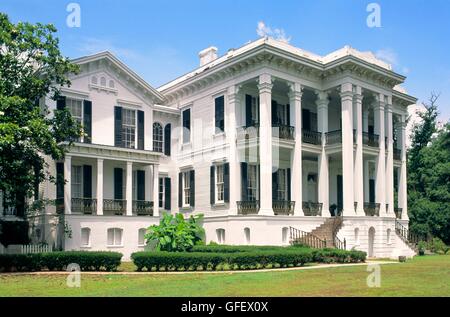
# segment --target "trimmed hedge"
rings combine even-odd
[[[139,272],[145,269],[148,271],[174,271],[229,270],[238,270],[287,267],[302,266],[306,263],[318,262],[321,263],[353,263],[364,262],[366,256],[365,252],[357,251],[349,251],[333,249],[312,249],[293,247],[239,247],[227,246],[215,247],[203,246],[194,248],[194,252],[150,252],[146,251],[133,253],[131,257]]]
[[[192,248],[192,252],[199,252],[228,253],[243,252],[266,251],[277,251],[281,250],[282,251],[291,250],[310,249],[309,247],[295,246],[285,246],[287,247],[279,246],[259,246],[247,245],[243,246],[225,245],[197,245]]]
[[[121,262],[122,254],[117,252],[87,251],[63,251],[61,252],[57,252],[30,254],[12,254],[0,255],[0,271],[4,271],[8,272],[13,271],[25,272],[30,271],[40,271],[44,270],[55,271],[61,271],[66,269],[69,264],[74,263],[79,264],[81,271],[98,271],[102,270],[109,271],[115,271],[120,266]]]

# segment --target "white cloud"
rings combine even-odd
[[[375,54],[376,57],[392,65],[398,65],[398,58],[397,53],[393,50],[388,48],[386,49],[382,49],[377,51]]]
[[[263,37],[267,36],[286,43],[290,43],[291,37],[286,35],[284,29],[278,28],[273,28],[273,30],[270,26],[266,26],[264,22],[263,21],[259,21],[257,25],[257,27],[256,31],[258,36]]]
[[[140,54],[130,49],[125,48],[115,45],[112,41],[103,39],[93,38],[86,38],[81,44],[78,49],[81,52],[88,55],[97,53],[103,51],[109,51],[121,58],[134,59],[142,58],[141,54]]]

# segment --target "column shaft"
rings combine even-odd
[[[133,163],[131,162],[127,162],[126,171],[126,215],[128,216],[132,216],[132,204],[133,200],[132,191],[132,169]]]
[[[153,216],[158,217],[159,215],[159,166],[156,164],[154,164],[153,167]]]
[[[97,159],[97,215],[103,215],[103,170],[104,160],[102,159]]]
[[[379,153],[377,158],[376,171],[376,192],[375,194],[377,203],[380,204],[379,210],[380,216],[386,216],[386,200],[385,196],[386,190],[385,185],[386,187],[385,166],[386,159],[385,150],[385,108],[384,95],[380,94],[377,99],[378,99],[374,109],[374,119],[375,131],[379,136]]]
[[[303,216],[302,203],[303,198],[302,197],[302,98],[302,89],[300,83],[291,83],[290,100],[290,104],[294,114],[294,120],[293,124],[295,128],[295,146],[292,155],[292,161],[291,168],[292,172],[291,183],[291,198],[295,203],[294,216]]]
[[[318,116],[318,129],[322,134],[322,146],[321,153],[318,158],[318,202],[322,204],[322,216],[330,216],[329,205],[329,172],[328,157],[325,150],[326,142],[325,135],[328,131],[328,107],[329,101],[327,92],[318,92],[317,94],[318,98],[316,102],[317,106]]]
[[[393,166],[393,126],[392,101],[392,97],[389,96],[387,106],[386,108],[387,112],[387,132],[386,130],[388,146],[387,149],[388,150],[387,154],[386,165],[386,203],[388,207],[386,211],[388,216],[395,217],[394,208],[394,178],[393,173],[394,175]]]
[[[363,141],[362,137],[363,125],[362,118],[363,120],[362,109],[362,102],[363,98],[362,94],[361,87],[356,87],[355,104],[356,130],[356,147],[355,158],[354,181],[354,189],[355,193],[354,198],[357,205],[356,213],[359,215],[364,215],[364,189],[363,156]]]
[[[225,121],[226,128],[227,142],[229,145],[229,170],[230,192],[229,215],[237,215],[237,207],[236,203],[240,198],[240,170],[238,153],[236,143],[236,130],[237,132],[236,114],[240,108],[239,97],[239,87],[234,85],[228,88],[228,102],[226,122]]]
[[[71,192],[71,165],[72,167],[71,160],[71,156],[66,155],[65,157],[64,164],[64,177],[65,181],[64,190],[64,209],[66,214],[71,214],[71,197],[72,199]]]
[[[406,123],[405,116],[402,116],[401,135],[401,144],[402,148],[401,159],[401,167],[400,174],[399,191],[398,195],[399,203],[399,207],[402,208],[402,220],[409,220],[408,214],[407,195],[407,169],[406,146]]]

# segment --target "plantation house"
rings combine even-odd
[[[218,57],[216,47],[210,47],[200,52],[200,67],[156,89],[152,87],[108,51],[74,60],[82,72],[71,77],[72,87],[63,89],[59,101],[45,100],[53,108],[67,107],[84,128],[86,134],[70,148],[63,162],[50,162],[50,172],[59,178],[58,184],[46,183],[39,186],[39,197],[54,200],[57,204],[46,208],[45,214],[30,216],[33,240],[63,245],[66,250],[111,250],[123,252],[126,259],[132,252],[144,248],[144,234],[147,227],[158,223],[161,213],[205,214],[206,240],[225,244],[286,245],[296,239],[306,243],[366,251],[370,257],[410,256],[415,253],[407,242],[406,147],[405,126],[408,106],[417,101],[398,86],[406,79],[372,54],[345,47],[323,57],[270,38],[262,38]],[[14,218],[14,209],[3,209],[4,218]]]

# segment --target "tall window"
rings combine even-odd
[[[286,174],[286,169],[279,169],[277,175],[278,187],[276,200],[287,200],[287,193],[286,189],[287,185],[286,180],[287,179]]]
[[[82,198],[82,166],[72,166],[71,171],[71,194],[73,198]]]
[[[183,207],[191,206],[190,205],[190,171],[186,171],[188,172],[183,172]]]
[[[135,148],[136,132],[136,112],[135,110],[127,109],[123,109],[122,112],[123,119],[122,126],[122,134],[123,146],[127,148]]]
[[[258,109],[259,105],[259,98],[253,97],[252,96],[251,103],[251,121],[254,125],[255,124],[259,123],[259,119],[258,115],[259,113]]]
[[[165,194],[164,187],[164,178],[159,178],[159,191],[158,196],[159,204],[159,208],[164,208],[164,198]]]
[[[163,152],[163,129],[161,124],[157,122],[153,123],[153,151],[158,152]]]
[[[122,234],[123,230],[119,228],[111,228],[107,230],[107,245],[110,246],[122,246]]]
[[[284,105],[278,104],[277,107],[277,116],[278,124],[283,125],[289,125],[289,122],[287,122],[287,109],[288,105]]]
[[[90,246],[90,229],[88,228],[82,228],[81,231],[81,246],[87,247]]]
[[[139,228],[138,235],[138,246],[145,246],[145,234],[147,229],[145,228],[141,228],[140,230]]]
[[[216,202],[220,202],[218,203],[224,202],[224,166],[222,165],[217,165],[216,168]]]
[[[76,121],[81,125],[83,124],[83,107],[82,100],[76,99],[66,98],[66,106],[67,108],[71,114],[72,118]],[[81,137],[76,140],[81,143]]]
[[[182,112],[182,120],[183,132],[182,130],[183,138],[183,143],[190,143],[191,135],[191,113],[190,109],[187,109]]]
[[[258,200],[258,172],[257,165],[248,165],[248,186],[247,188],[248,200],[252,201],[257,200]]]
[[[220,133],[224,131],[224,96],[220,96],[220,97],[215,98],[215,133]]]

